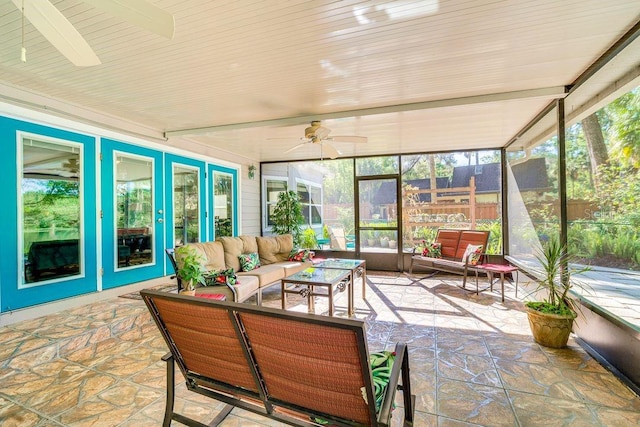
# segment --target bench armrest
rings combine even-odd
[[[471,267],[471,268],[484,264],[484,262],[486,258],[489,254],[484,252],[482,253],[480,253],[480,260],[482,261],[475,265],[471,264],[469,264],[469,257],[474,254],[471,253],[467,255],[466,259],[463,259],[462,262],[464,263],[465,267]]]
[[[386,393],[378,414],[378,423],[382,426],[388,426],[391,418],[391,413],[395,399],[396,390],[403,390],[403,395],[405,424],[413,422],[414,409],[410,386],[410,379],[408,349],[406,343],[396,343],[394,351],[396,354],[395,360],[390,374],[390,378]]]

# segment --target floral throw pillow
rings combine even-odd
[[[239,256],[239,260],[242,271],[250,271],[260,267],[260,259],[258,253],[246,253],[248,254],[243,254]]]
[[[289,261],[293,261],[302,262],[310,260],[313,256],[313,252],[312,252],[308,249],[293,249],[290,253],[288,259]]]
[[[425,245],[422,252],[422,256],[426,257],[435,258],[442,258],[442,244],[440,243],[435,242],[426,244]]]
[[[483,248],[483,245],[475,245],[469,244],[463,256],[462,262],[468,262],[468,265],[477,265],[480,260]]]
[[[204,286],[214,286],[223,284],[236,285],[238,282],[235,271],[231,268],[224,270],[220,270],[208,272],[204,274]]]

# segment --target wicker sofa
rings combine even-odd
[[[293,249],[293,237],[287,234],[267,237],[243,235],[236,237],[222,237],[213,242],[189,243],[202,258],[203,267],[208,271],[216,271],[228,269],[233,269],[237,276],[237,283],[215,286],[204,286],[196,288],[196,294],[225,294],[230,301],[241,302],[256,294],[258,306],[262,301],[262,290],[270,286],[278,284],[281,279],[311,266],[311,262],[289,261],[290,254]],[[241,267],[240,256],[257,252],[260,262],[260,266],[250,271],[243,271]],[[180,266],[179,255],[176,260],[176,266]]]

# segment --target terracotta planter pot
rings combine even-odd
[[[193,282],[194,281],[190,280],[184,290],[183,288],[180,292],[181,295],[188,295],[195,296],[195,289],[193,286]]]
[[[576,315],[560,315],[543,313],[526,307],[531,331],[536,342],[544,346],[552,348],[561,348],[566,347],[569,336],[572,330],[572,325]]]

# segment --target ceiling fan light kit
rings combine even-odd
[[[355,136],[338,136],[330,137],[331,129],[322,126],[320,121],[312,121],[309,127],[306,127],[304,133],[304,138],[301,138],[302,142],[284,152],[288,153],[309,144],[316,144],[320,145],[320,154],[322,159],[325,153],[329,158],[334,159],[340,156],[342,154],[328,142],[367,143],[367,137]]]

